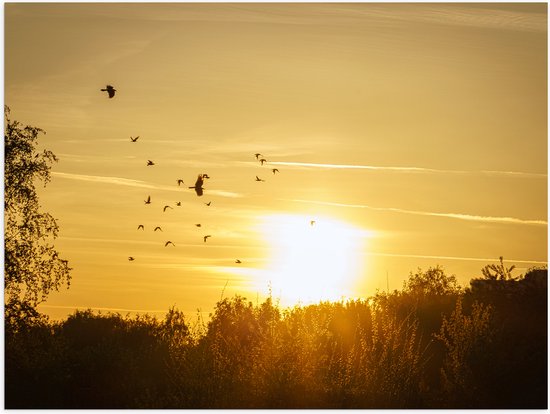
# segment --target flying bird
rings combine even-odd
[[[260,179],[257,175],[256,177],[256,181],[261,181],[262,182],[266,180]]]
[[[109,98],[113,98],[115,95],[116,89],[114,89],[114,87],[110,85],[106,85],[106,88],[100,90],[108,92]]]
[[[176,202],[177,207],[178,206],[181,206],[181,202]]]
[[[196,185],[188,188],[190,188],[194,189],[198,197],[203,195],[203,186],[202,188],[203,182],[203,175],[199,174],[197,180],[195,184]]]
[[[310,223],[311,227],[312,226],[317,222],[315,220],[311,220]]]
[[[158,227],[155,227],[154,231],[160,230],[161,232],[162,230],[160,226],[156,226]]]
[[[262,166],[265,162],[266,162],[268,161],[264,158],[263,158],[259,160]]]
[[[137,140],[138,140],[140,136],[137,136],[134,138],[130,136],[131,142],[137,142]]]
[[[184,184],[184,181],[182,179],[178,179],[177,182],[179,187],[181,184]]]
[[[144,230],[144,226],[141,224],[140,224],[137,229],[139,230],[140,229]]]
[[[165,212],[167,208],[173,209],[174,208],[168,205],[166,205],[165,207],[164,205],[163,212]]]
[[[236,258],[235,263],[239,264],[242,263],[238,258],[237,260]]]
[[[211,238],[211,235],[207,235],[203,237],[204,241],[205,243],[210,236]]]
[[[170,244],[172,244],[175,248],[175,244],[173,242],[169,241],[168,240],[165,244],[165,248],[166,247]]]
[[[151,198],[152,197],[148,196],[147,200],[144,201],[146,205],[147,204],[151,204]]]
[[[260,153],[256,153],[255,156],[258,161],[259,156],[263,155]]]
[[[209,174],[204,173],[202,175],[203,179],[209,179],[211,178],[207,175]]]
[[[131,257],[128,257],[129,262],[130,261],[134,261],[135,260],[134,257],[130,256]]]
[[[279,170],[275,168],[273,169],[272,170],[273,174],[276,174],[274,173],[279,172]]]
[[[147,166],[152,166],[156,164],[152,161],[150,160],[149,160],[147,162]]]
[[[201,227],[201,225],[202,224],[198,223],[194,225],[197,227]]]
[[[205,203],[205,205],[210,206],[211,205],[211,201],[207,202],[209,203]]]

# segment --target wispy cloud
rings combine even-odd
[[[271,161],[270,164],[302,168],[342,169],[355,169],[379,171],[397,172],[406,173],[429,173],[452,174],[472,174],[495,175],[500,175],[535,178],[547,178],[547,174],[512,171],[480,170],[456,170],[438,169],[419,167],[376,166],[368,165],[340,164],[313,163],[297,162]]]
[[[144,181],[119,177],[89,175],[58,172],[52,172],[51,174],[57,177],[75,180],[107,184],[150,189],[172,191],[177,192],[181,192],[181,188],[175,186],[171,186],[149,183]],[[209,189],[208,194],[231,198],[237,198],[242,197],[242,194],[221,190]]]
[[[457,256],[451,256],[429,255],[405,254],[385,253],[371,252],[367,252],[366,255],[391,257],[414,258],[446,260],[472,261],[489,262],[498,262],[498,259],[492,258],[461,257]],[[506,258],[506,262],[511,263],[538,264],[547,264],[547,261],[533,260],[507,259]]]
[[[400,213],[416,215],[440,217],[464,220],[497,223],[517,224],[528,225],[536,225],[547,226],[547,221],[543,220],[536,220],[524,219],[513,217],[483,216],[458,213],[449,213],[431,212],[411,210],[388,207],[376,207],[358,204],[348,204],[311,200],[291,199],[290,201],[305,203],[334,206],[338,207],[361,208],[379,211],[383,211]]]

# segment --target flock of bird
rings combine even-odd
[[[204,180],[210,179],[210,176],[206,173],[198,174],[198,176],[194,186],[187,187],[194,190],[197,196],[202,196],[204,191]],[[111,85],[106,85],[106,87],[99,90],[109,93],[108,94],[109,99],[113,98],[117,90]],[[258,161],[262,167],[267,161],[261,153],[254,154],[257,161]],[[175,248],[175,244],[172,241],[168,240],[164,243],[165,248],[171,245]],[[130,141],[135,144],[140,137],[139,135],[134,137],[130,136]],[[148,205],[152,203],[150,194],[146,199],[143,204]],[[148,159],[146,165],[148,167],[156,165],[154,161]],[[178,187],[185,184],[182,178],[176,180]],[[139,224],[136,229],[145,231],[145,227],[143,224]],[[203,236],[203,242],[206,243],[209,237],[213,237],[209,234]],[[165,212],[169,209],[174,209],[169,205],[165,205],[163,208],[163,212]],[[153,231],[155,232],[159,231],[164,232],[160,226],[156,226]],[[276,168],[270,169],[274,175],[280,171]],[[256,175],[256,181],[260,182],[264,182],[266,181]],[[136,260],[134,256],[129,256],[127,260],[132,261]],[[203,226],[200,222],[194,225],[199,228]],[[236,259],[234,263],[241,264],[242,260]],[[176,202],[176,206],[181,206],[181,202]],[[210,201],[204,205],[210,206],[212,202]]]

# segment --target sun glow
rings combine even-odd
[[[322,300],[338,300],[342,298],[353,296],[354,283],[360,275],[363,243],[370,233],[356,228],[343,222],[324,217],[310,217],[294,215],[276,215],[264,217],[263,230],[267,242],[271,249],[270,262],[266,270],[265,275],[275,297],[279,297],[284,305],[315,302]]]

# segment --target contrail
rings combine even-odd
[[[415,258],[435,259],[446,260],[474,261],[487,262],[498,262],[498,260],[491,258],[460,257],[454,256],[448,256],[426,255],[404,254],[383,253],[371,252],[366,252],[367,255],[392,257]],[[538,264],[547,264],[547,261],[529,260],[506,259],[506,262],[511,263]]]
[[[375,207],[366,205],[348,204],[330,202],[295,199],[289,200],[290,201],[305,203],[342,207],[357,208],[362,208],[379,211],[385,211],[416,215],[442,217],[449,218],[472,221],[490,222],[514,224],[537,225],[547,226],[547,221],[543,220],[535,220],[523,219],[512,217],[506,217],[484,216],[455,213],[444,213],[420,211],[386,207]]]
[[[168,310],[157,310],[135,309],[117,308],[103,307],[83,306],[77,305],[71,306],[51,305],[41,304],[40,307],[48,308],[65,309],[74,309],[72,310],[83,309],[103,310],[110,311],[134,312],[147,313],[166,313]]]
[[[451,170],[416,167],[375,166],[367,165],[337,164],[312,163],[296,162],[270,161],[269,164],[278,165],[313,168],[336,169],[358,169],[378,171],[387,171],[409,173],[432,173],[455,174],[473,174],[496,175],[501,175],[531,178],[547,178],[547,174],[510,171],[481,170],[477,171],[459,170]]]
[[[144,181],[110,176],[99,176],[89,175],[58,172],[52,172],[51,174],[58,177],[63,178],[84,181],[108,184],[151,189],[162,190],[177,192],[181,192],[182,190],[175,186],[159,185],[148,183]],[[242,197],[242,195],[237,193],[220,190],[208,189],[208,194],[231,198],[235,198]]]

